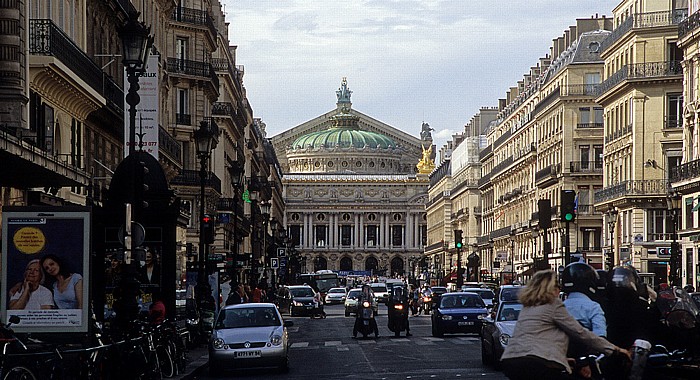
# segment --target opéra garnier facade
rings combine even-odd
[[[410,269],[409,261],[418,260],[423,250],[426,236],[425,203],[427,199],[428,177],[418,172],[416,165],[423,160],[424,152],[433,152],[431,131],[426,123],[419,139],[352,109],[347,82],[344,78],[337,92],[337,108],[274,137],[272,141],[284,173],[283,180],[286,208],[284,222],[303,272],[325,269],[340,271],[368,271],[375,275],[406,275]]]

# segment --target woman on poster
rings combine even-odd
[[[10,297],[9,304],[9,310],[30,310],[51,309],[55,308],[53,298],[51,291],[41,284],[45,278],[40,264],[40,260],[36,259],[30,261],[27,265],[25,269],[23,282],[19,283],[12,287],[9,293]]]
[[[56,305],[59,309],[82,309],[83,301],[83,282],[82,275],[70,272],[61,259],[53,254],[47,254],[41,260],[41,266],[47,274],[47,285],[53,287],[53,298]]]

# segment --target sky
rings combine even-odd
[[[272,137],[335,108],[337,90],[344,76],[352,93],[352,108],[418,138],[423,121],[431,124],[435,144],[439,148],[464,126],[481,107],[497,106],[498,102],[549,50],[553,39],[559,37],[578,18],[589,18],[596,14],[610,16],[618,0],[221,0],[229,27],[229,42],[237,47],[237,65],[243,65],[245,70],[243,82],[255,117],[266,123],[267,137]]]

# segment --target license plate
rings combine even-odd
[[[314,307],[312,306],[306,306],[306,309],[311,309]]]
[[[464,322],[458,322],[458,326],[469,326],[474,325],[474,322],[472,321],[466,321]]]
[[[261,351],[259,350],[255,350],[251,351],[237,351],[235,354],[235,358],[256,358],[261,357]]]

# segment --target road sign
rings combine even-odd
[[[278,248],[277,251],[277,255],[278,257],[282,257],[286,256],[286,249],[284,248]]]
[[[279,262],[278,258],[271,258],[271,268],[275,269],[279,268]]]
[[[280,268],[285,268],[287,265],[287,257],[280,257],[279,260],[279,264]]]

